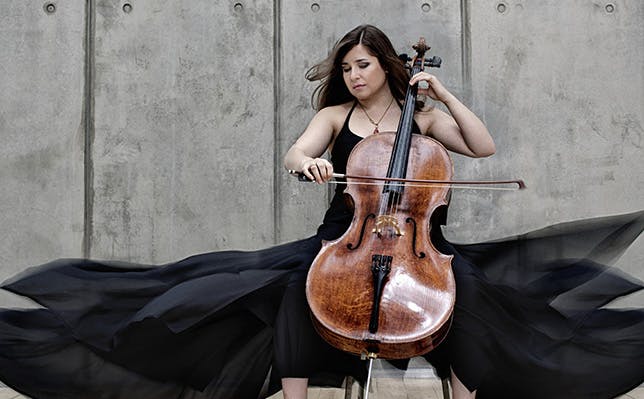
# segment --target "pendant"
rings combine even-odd
[[[376,126],[372,134],[378,134],[379,132],[378,126]]]

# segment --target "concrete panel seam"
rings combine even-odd
[[[84,121],[84,211],[82,255],[86,258],[91,257],[91,240],[93,228],[93,160],[92,156],[94,132],[94,71],[95,65],[94,61],[95,57],[94,51],[95,33],[95,0],[87,0],[85,4],[86,8],[85,15],[85,61],[84,72],[85,76],[83,117]]]
[[[461,58],[462,62],[462,73],[463,91],[465,98],[465,102],[471,106],[473,101],[472,94],[472,84],[471,65],[472,61],[471,56],[472,53],[471,48],[471,35],[470,12],[470,0],[461,0],[460,4],[461,14],[461,48],[462,54]]]
[[[282,215],[280,202],[281,197],[279,188],[282,186],[282,178],[283,170],[281,158],[282,154],[281,137],[282,133],[280,108],[281,90],[281,43],[282,35],[280,22],[281,14],[281,0],[274,0],[273,17],[273,95],[274,103],[273,118],[274,130],[273,128],[274,139],[273,196],[273,236],[274,244],[281,241],[281,235],[280,228]]]

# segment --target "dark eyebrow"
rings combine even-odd
[[[369,60],[365,58],[363,58],[355,60],[355,62],[368,62]],[[350,63],[344,62],[342,62],[341,65],[347,65]]]

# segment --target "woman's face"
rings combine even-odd
[[[342,60],[341,66],[343,73],[343,79],[350,93],[359,100],[366,100],[378,93],[385,87],[387,87],[387,75],[376,57],[370,54],[365,46],[358,44],[349,51]]]

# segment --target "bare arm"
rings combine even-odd
[[[335,107],[329,107],[321,110],[315,115],[303,133],[290,148],[284,158],[284,166],[289,170],[294,170],[302,172],[310,179],[314,180],[319,183],[323,183],[332,178],[333,168],[329,161],[321,157],[328,148],[333,140],[335,130],[334,117],[336,112]]]
[[[425,133],[435,138],[450,150],[471,157],[486,157],[495,153],[495,144],[488,130],[479,118],[444,87],[436,77],[425,72],[421,72],[411,79],[410,84],[415,84],[421,81],[427,81],[429,86],[425,91],[430,97],[445,104],[451,114],[449,114],[437,109],[433,109],[420,117],[421,128],[425,127]]]

